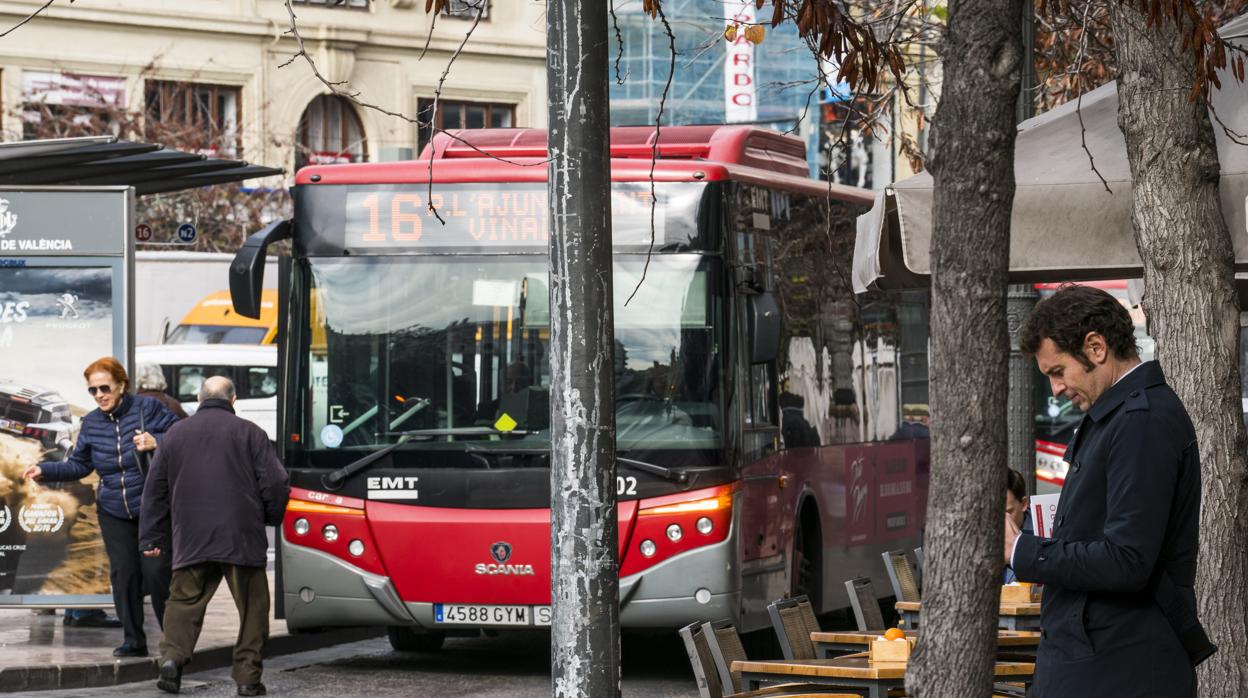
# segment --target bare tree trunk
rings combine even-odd
[[[907,695],[921,698],[986,697],[991,693],[1001,578],[1007,453],[1007,360],[1010,343],[1007,331],[1006,300],[1010,220],[1014,190],[1014,149],[1021,63],[1022,0],[951,1],[944,60],[944,88],[934,121],[931,168],[934,178],[932,257],[932,470],[926,527],[922,637],[907,673]]]
[[[1213,128],[1205,104],[1187,99],[1194,79],[1190,56],[1182,47],[1181,28],[1168,17],[1153,28],[1129,3],[1115,3],[1115,48],[1121,69],[1119,80],[1119,124],[1125,136],[1133,181],[1133,228],[1144,267],[1149,332],[1157,341],[1157,354],[1174,389],[1187,407],[1197,430],[1202,464],[1202,509],[1197,590],[1201,620],[1220,651],[1199,668],[1202,697],[1248,695],[1248,519],[1244,512],[1248,491],[1248,444],[1242,419],[1239,358],[1239,308],[1233,282],[1233,251],[1231,238],[1219,204],[1219,164]]]
[[[618,568],[615,457],[613,330],[608,82],[608,4],[599,0],[549,0],[547,46],[549,111],[550,291],[551,325],[551,416],[552,692],[556,698],[619,696]]]

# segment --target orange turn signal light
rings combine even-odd
[[[716,511],[722,509],[730,509],[732,505],[732,496],[729,492],[713,497],[659,506],[640,510],[638,514],[643,516]]]
[[[351,508],[292,499],[288,502],[287,511],[292,512],[326,514],[336,514],[362,516],[365,514],[364,510]]]

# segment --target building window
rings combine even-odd
[[[432,119],[434,129],[449,130],[491,128],[509,128],[515,125],[515,105],[439,100],[437,115],[433,114],[434,99],[420,99],[418,103],[418,118],[420,122],[418,150],[422,150],[429,141],[430,130],[427,124]]]
[[[360,9],[367,9],[369,6],[369,0],[292,0],[293,4],[311,5],[318,6]]]
[[[125,102],[125,79],[120,77],[96,76],[54,72],[23,71],[22,80],[23,139],[28,139],[117,134],[124,116]]]
[[[442,8],[442,14],[446,16],[469,19],[475,19],[479,12],[483,20],[487,18],[489,13],[489,0],[449,0]]]
[[[238,87],[185,82],[149,80],[146,84],[145,109],[147,138],[154,141],[177,143],[180,148],[191,150],[210,157],[221,156],[235,157],[241,154],[240,131],[240,92]]]
[[[336,164],[366,161],[366,142],[362,124],[351,104],[344,98],[334,95],[321,95],[312,101],[301,116],[298,128],[298,145],[296,151],[296,169],[309,165]]]

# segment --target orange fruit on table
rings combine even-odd
[[[903,631],[899,628],[894,627],[888,629],[884,634],[885,639],[890,640],[896,640],[903,639],[905,636]]]

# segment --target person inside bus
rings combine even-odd
[[[79,480],[94,472],[99,476],[97,501],[99,522],[109,564],[114,604],[123,627],[124,642],[112,652],[115,657],[139,657],[147,655],[146,633],[143,628],[143,596],[145,587],[150,593],[157,621],[162,624],[172,571],[168,555],[144,559],[140,554],[138,541],[141,500],[147,472],[146,460],[157,447],[165,431],[177,421],[174,415],[157,400],[125,392],[130,378],[116,358],[104,357],[89,365],[84,371],[88,391],[98,407],[83,417],[75,448],[68,460],[44,462],[25,469],[24,478],[53,482]]]
[[[930,438],[929,418],[927,405],[913,404],[904,404],[902,410],[903,422],[888,440],[909,440]]]
[[[1031,519],[1029,511],[1026,481],[1020,472],[1011,468],[1007,472],[1007,483],[1005,513],[1016,524],[1023,533],[1032,534],[1032,528]],[[1006,564],[1003,575],[1003,583],[1007,584],[1016,581],[1014,570]]]
[[[813,447],[821,445],[821,440],[817,431],[804,416],[804,397],[790,392],[784,391],[778,395],[778,404],[781,410],[781,435],[785,448],[792,448]]]
[[[544,428],[548,425],[548,419],[542,419],[542,415],[538,413],[544,410],[548,411],[548,402],[534,400],[537,396],[532,387],[532,371],[523,361],[517,360],[507,365],[503,389],[498,399],[487,402],[479,412],[479,419],[482,415],[492,423],[506,414],[518,423],[522,429],[533,430]]]

